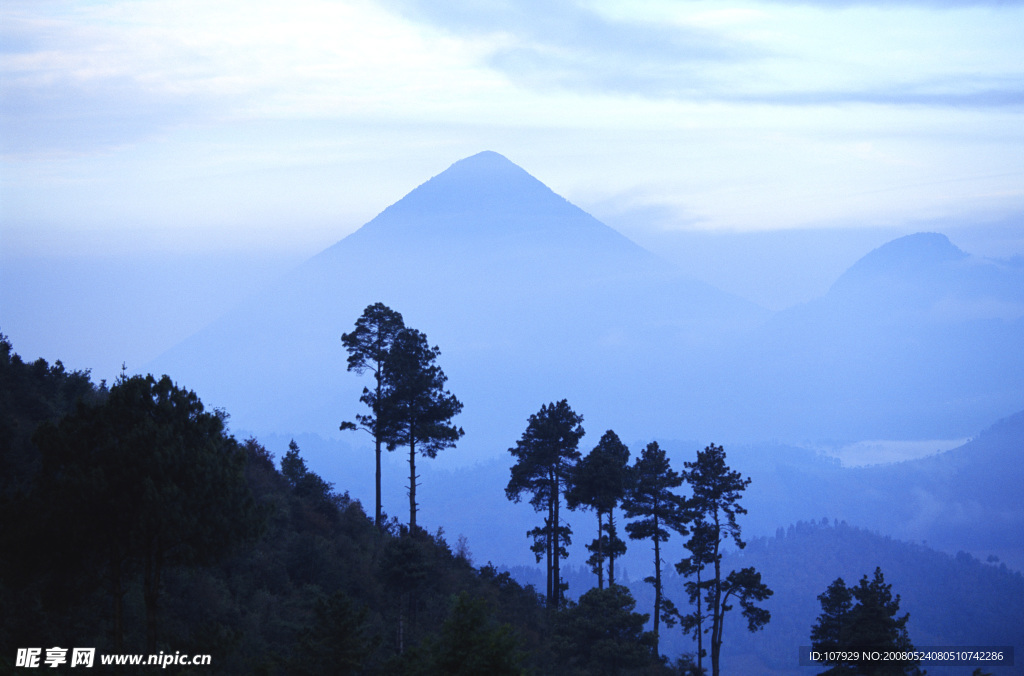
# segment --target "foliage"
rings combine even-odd
[[[416,499],[417,477],[415,463],[417,452],[425,457],[434,458],[440,450],[453,446],[464,433],[463,429],[452,425],[451,419],[462,411],[463,404],[443,387],[448,379],[436,361],[441,352],[437,346],[430,347],[424,334],[414,329],[405,328],[397,333],[383,363],[383,387],[381,396],[388,417],[389,445],[406,445],[409,450],[410,478],[409,491],[410,511],[409,528],[416,530],[416,514],[418,510]]]
[[[143,570],[148,650],[155,651],[161,576],[168,565],[205,564],[227,554],[235,544],[255,534],[257,519],[243,474],[244,458],[233,439],[224,434],[224,415],[206,412],[195,393],[178,388],[168,377],[138,376],[118,380],[103,403],[92,407],[83,403],[57,424],[44,424],[35,435],[42,459],[38,494],[45,506],[42,528],[58,549],[72,545],[78,551],[103,563],[115,607],[114,645],[121,643],[120,605],[127,571]]]
[[[358,608],[344,592],[337,592],[329,598],[318,600],[315,607],[313,623],[302,631],[299,638],[299,648],[288,666],[288,673],[300,676],[316,676],[327,673],[341,675],[363,673],[364,666],[380,641],[380,636],[373,632],[368,621],[369,610],[364,606]]]
[[[383,516],[381,500],[381,458],[382,448],[392,437],[393,433],[388,424],[389,416],[383,405],[383,364],[398,333],[405,328],[401,314],[379,302],[367,306],[360,317],[356,320],[354,330],[341,336],[341,341],[348,352],[347,369],[361,374],[368,370],[374,375],[375,389],[364,388],[360,401],[370,408],[370,414],[356,414],[356,423],[346,421],[341,424],[340,430],[362,428],[373,436],[375,444],[376,466],[376,494],[374,523],[379,528],[383,527]]]
[[[570,488],[566,493],[567,505],[571,510],[582,504],[595,510],[598,520],[598,537],[586,548],[593,553],[588,561],[598,578],[598,588],[604,588],[604,563],[608,560],[608,575],[609,585],[614,585],[614,560],[626,552],[626,544],[618,537],[614,519],[614,511],[627,492],[631,475],[629,471],[629,451],[612,429],[604,433],[596,447],[578,463],[573,473]]]
[[[841,577],[830,584],[826,591],[818,596],[822,610],[821,614],[811,630],[811,642],[814,650],[825,652],[835,652],[850,647],[850,612],[853,606],[853,595]],[[840,674],[851,668],[844,660],[825,660],[826,664],[835,665],[822,674]]]
[[[67,371],[59,360],[52,366],[42,359],[27,364],[15,353],[9,339],[0,332],[0,466],[4,467],[0,475],[0,499],[28,491],[38,467],[37,458],[31,451],[31,438],[40,424],[47,421],[53,422],[73,409],[79,400],[99,401],[106,393],[105,383],[96,389],[91,382],[88,371]]]
[[[877,566],[870,581],[865,574],[856,587],[848,588],[841,577],[836,579],[819,598],[823,611],[811,630],[812,647],[816,650],[825,651],[849,652],[871,650],[901,652],[909,652],[914,650],[906,628],[909,614],[898,617],[900,597],[892,595],[891,584],[886,584],[881,569]],[[880,661],[859,659],[854,661],[828,660],[824,662],[834,666],[822,673],[832,675],[854,673],[869,676],[920,674],[919,661]]]
[[[438,637],[429,643],[427,649],[429,669],[432,674],[451,676],[474,676],[478,674],[486,674],[496,676],[517,676],[522,673],[523,654],[519,647],[520,643],[511,626],[506,623],[498,624],[494,618],[494,613],[483,599],[473,597],[465,590],[453,598],[449,614],[441,628]]]
[[[9,611],[0,622],[0,643],[6,646],[88,645],[100,652],[147,652],[147,588],[159,591],[160,628],[156,650],[211,654],[219,674],[361,673],[366,674],[422,673],[412,658],[437,652],[440,665],[472,646],[492,646],[492,657],[503,654],[524,672],[550,673],[549,622],[536,593],[487,565],[478,571],[451,550],[441,533],[409,532],[391,523],[378,530],[359,504],[311,470],[296,444],[290,444],[280,461],[254,438],[237,443],[223,432],[224,414],[205,412],[195,395],[149,378],[127,379],[110,391],[110,404],[87,387],[87,402],[67,410],[63,386],[47,389],[47,379],[67,377],[45,366],[13,380],[12,397],[39,391],[41,409],[66,413],[36,437],[47,453],[28,440],[14,450],[26,467],[39,467],[25,489],[6,501],[0,550],[0,601]],[[162,538],[173,533],[174,547],[166,552],[159,576],[146,573],[142,543],[153,530]],[[115,647],[111,573],[119,550],[124,554],[119,575],[123,640]],[[231,497],[234,485],[246,489],[252,523],[218,501]],[[175,460],[217,451],[229,478],[200,456],[194,472]],[[220,495],[192,493],[194,501],[179,503],[204,472]],[[399,654],[400,621],[415,614],[417,627],[405,623],[405,657]],[[233,535],[216,531],[222,521],[250,538],[232,543]],[[140,431],[129,425],[141,410],[152,420]],[[465,606],[453,612],[451,599],[467,593]],[[13,655],[0,655],[0,671],[12,664]],[[17,529],[8,528],[8,515],[17,515]],[[111,441],[110,429],[129,429]],[[489,619],[479,622],[478,602]],[[14,356],[8,363],[26,366]],[[162,500],[167,510],[154,509]]]
[[[818,596],[838,577],[855,582],[879,565],[900,596],[900,608],[911,615],[906,627],[916,646],[1024,645],[1024,629],[1018,619],[1024,615],[1024,576],[1001,563],[986,563],[963,552],[957,555],[936,551],[922,544],[905,542],[841,522],[818,520],[814,522],[802,521],[780,529],[771,537],[751,537],[743,551],[731,547],[722,560],[724,570],[754,566],[776,593],[763,605],[772,612],[771,622],[754,635],[744,630],[741,615],[727,623],[722,659],[727,668],[750,673],[781,673],[793,668],[793,646],[809,645],[809,630],[823,610]],[[928,674],[970,674],[971,668],[927,667]],[[674,635],[671,647],[677,651],[692,651],[693,642]],[[686,598],[679,578],[669,584],[670,593]]]
[[[54,638],[79,626],[88,624],[88,618],[72,609],[71,602],[89,595],[89,586],[83,578],[90,577],[63,566],[30,544],[39,540],[40,503],[33,496],[42,462],[32,438],[41,424],[55,422],[75,409],[78,402],[99,403],[106,395],[105,383],[94,387],[87,371],[68,371],[59,360],[52,366],[42,359],[27,363],[15,352],[9,339],[0,333],[0,492],[0,606],[8,609],[21,608],[21,613],[0,613],[0,646],[16,645],[29,632],[47,632]],[[59,583],[44,584],[39,571],[63,569]],[[0,659],[0,671],[6,659],[11,655],[2,655]],[[62,618],[58,623],[50,620],[56,616]]]
[[[558,670],[561,674],[613,675],[622,674],[659,673],[662,661],[655,654],[655,639],[653,633],[644,631],[647,615],[634,612],[635,602],[628,589],[620,585],[611,585],[605,589],[592,589],[581,596],[577,603],[570,602],[556,614],[554,629],[554,639]]]
[[[338,517],[337,498],[333,491],[333,485],[325,481],[318,475],[308,469],[296,443],[293,439],[289,444],[289,449],[281,461],[281,473],[297,498],[308,503],[314,512],[322,518],[335,521]]]
[[[570,543],[571,531],[561,520],[560,511],[563,490],[567,489],[579,458],[578,443],[583,434],[582,420],[563,398],[560,402],[542,405],[538,413],[530,415],[527,427],[515,447],[508,449],[516,462],[511,469],[511,477],[505,490],[508,499],[518,503],[523,493],[532,493],[530,503],[537,512],[546,512],[543,526],[531,530],[527,535],[535,540],[531,549],[535,554],[538,562],[546,559],[546,600],[549,607],[558,607],[562,601],[563,588],[559,568],[560,560],[568,556],[566,546]]]
[[[698,452],[696,462],[685,462],[685,477],[693,492],[690,504],[693,520],[693,535],[686,545],[691,556],[684,559],[677,568],[681,573],[697,576],[697,581],[687,588],[691,602],[696,604],[696,611],[683,618],[684,629],[694,632],[698,640],[702,642],[702,633],[710,628],[712,675],[718,676],[719,672],[725,613],[732,608],[728,599],[733,598],[739,601],[750,632],[760,630],[771,619],[768,611],[755,605],[771,596],[773,592],[761,581],[761,575],[752,566],[723,575],[722,564],[722,545],[731,540],[741,550],[745,545],[735,516],[747,513],[739,502],[750,481],[726,465],[724,448],[712,444]],[[713,566],[713,574],[703,581],[700,576],[707,565]],[[697,654],[698,666],[702,667],[703,649],[701,643]],[[711,619],[711,628],[705,626],[705,619]]]
[[[715,532],[713,526],[699,518],[691,526],[690,538],[685,544],[686,549],[691,554],[675,564],[676,571],[687,580],[684,584],[689,603],[693,605],[693,611],[679,616],[683,631],[693,636],[697,643],[695,670],[703,674],[703,659],[707,654],[703,644],[706,622],[709,618],[705,613],[705,608],[701,598],[707,586],[704,576],[706,567],[715,560]]]
[[[632,467],[632,480],[622,505],[625,515],[633,520],[625,528],[633,540],[649,539],[653,542],[655,575],[644,579],[654,586],[655,596],[653,630],[655,652],[658,646],[659,626],[662,620],[670,626],[676,613],[674,604],[663,594],[662,575],[661,544],[668,541],[672,530],[686,535],[689,516],[686,500],[672,491],[682,485],[684,479],[671,468],[666,454],[656,442],[650,442]]]

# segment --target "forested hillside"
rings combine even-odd
[[[810,628],[822,610],[818,597],[837,576],[852,584],[879,566],[900,597],[900,611],[910,614],[908,629],[915,646],[1024,646],[1024,576],[998,562],[983,562],[967,554],[950,555],[894,539],[840,522],[801,522],[779,529],[776,536],[752,538],[745,549],[729,553],[723,561],[728,567],[755,565],[776,592],[764,605],[772,614],[772,620],[761,633],[749,634],[738,617],[726,629],[732,639],[727,645],[726,661],[741,673],[804,674],[808,669],[795,666],[798,646],[810,646]],[[934,675],[970,673],[971,668],[927,666],[927,673]],[[665,635],[676,651],[691,651],[693,646],[678,633]],[[683,580],[676,576],[667,584],[668,594],[683,600]],[[1001,669],[985,668],[995,674],[1020,673],[1011,669]],[[641,608],[646,602],[640,588],[636,591]]]
[[[212,539],[182,525],[165,553],[162,577],[153,582],[142,537],[177,520],[169,511],[190,515],[187,521],[202,531],[224,527],[200,494],[182,495],[197,482],[148,472],[168,459],[120,456],[131,468],[113,467],[109,448],[124,447],[146,456],[142,448],[100,441],[79,447],[61,432],[99,434],[97,427],[131,411],[121,400],[139,388],[158,388],[165,379],[124,378],[108,389],[93,387],[86,372],[70,372],[42,361],[23,363],[5,338],[0,356],[0,399],[3,405],[5,467],[0,493],[0,605],[8,610],[0,620],[0,672],[13,672],[18,648],[95,647],[98,654],[175,652],[211,655],[218,674],[467,674],[572,673],[587,666],[566,666],[591,648],[579,644],[595,631],[573,605],[552,615],[535,594],[489,564],[474,568],[465,549],[451,548],[442,531],[410,530],[393,519],[379,530],[360,504],[310,470],[295,443],[282,458],[275,458],[255,438],[240,442],[214,429],[206,469],[224,460],[222,481],[237,482],[236,520]],[[648,674],[661,668],[646,647],[642,614],[632,613],[632,600],[624,590],[618,597],[601,596],[603,620],[626,628],[611,649],[635,653],[628,663]],[[124,496],[111,512],[87,497],[119,482],[124,470],[148,492]],[[197,399],[190,399],[190,420],[216,424],[224,415],[206,413]],[[90,465],[69,473],[77,460],[61,453],[71,447],[90,455]],[[61,541],[81,527],[103,542],[82,538]],[[161,430],[151,427],[144,438],[159,445]],[[167,511],[150,519],[135,517],[154,507]],[[172,667],[162,673],[200,673]],[[62,494],[52,489],[72,486],[74,491]],[[185,532],[192,545],[183,551]]]
[[[1024,577],[994,559],[984,563],[965,553],[952,556],[835,521],[799,522],[768,537],[744,538],[729,512],[739,513],[749,478],[725,465],[725,450],[712,444],[684,463],[670,457],[653,441],[629,464],[629,451],[611,431],[585,456],[571,445],[563,448],[564,478],[546,486],[520,468],[521,485],[583,508],[572,523],[591,523],[576,536],[585,542],[596,524],[600,536],[587,546],[590,560],[570,556],[568,521],[556,531],[546,521],[513,544],[547,558],[547,572],[516,569],[514,578],[498,561],[476,566],[465,538],[451,545],[442,526],[432,533],[383,514],[379,528],[360,502],[313,470],[295,441],[278,458],[255,438],[238,441],[227,432],[225,412],[207,411],[196,396],[166,378],[122,376],[113,385],[91,383],[88,372],[67,372],[60,364],[24,363],[4,338],[0,360],[4,471],[0,491],[0,604],[11,610],[0,619],[0,671],[13,671],[25,648],[95,647],[98,653],[211,655],[217,673],[232,674],[564,674],[694,674],[695,636],[704,636],[704,650],[721,649],[722,673],[805,673],[795,662],[821,609],[818,597],[840,575],[851,584],[878,568],[901,597],[899,611],[910,614],[908,634],[916,646],[1023,645]],[[521,438],[519,463],[544,468],[548,438],[566,440],[552,416],[557,411],[569,426],[579,419],[562,403],[542,408]],[[710,594],[718,580],[736,610],[723,600],[694,611],[692,589]],[[1009,420],[974,442],[977,454],[994,447],[1017,420]],[[961,673],[949,667],[928,667],[931,674]],[[200,673],[174,664],[165,673]],[[764,496],[745,504],[764,509]],[[608,484],[612,466],[623,477]],[[524,579],[548,587],[542,595]],[[631,558],[615,562],[628,544]]]

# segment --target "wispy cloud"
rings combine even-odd
[[[140,27],[119,24],[97,9],[78,11],[57,7],[61,3],[41,4],[42,13],[33,13],[27,5],[13,3],[4,8],[0,28],[0,44],[5,45],[0,58],[0,124],[3,130],[0,148],[4,153],[78,151],[135,142],[192,118],[209,115],[218,98],[216,87],[193,59]],[[48,16],[46,9],[62,10]]]
[[[441,4],[420,0],[384,0],[384,4],[409,18],[466,39],[489,41],[485,63],[520,85],[543,90],[558,89],[588,93],[621,94],[682,101],[772,104],[785,106],[861,104],[983,108],[1019,106],[1024,98],[1024,67],[1002,64],[1000,72],[963,75],[965,53],[975,48],[979,37],[966,34],[950,45],[952,18],[939,26],[940,34],[930,34],[931,25],[915,26],[907,11],[920,13],[937,8],[1024,7],[1024,0],[1006,3],[995,0],[907,0],[891,3],[874,0],[799,1],[769,0],[752,9],[725,12],[692,4],[687,11],[648,14],[645,21],[601,9],[600,3],[582,4],[574,1],[504,0],[482,3],[465,1]],[[790,16],[777,17],[772,6],[807,7],[817,18],[780,28]],[[822,10],[867,7],[873,13],[896,7],[890,16],[871,14],[856,20]]]
[[[183,0],[175,3],[110,1],[85,4],[10,0],[0,5],[0,113],[5,153],[28,148],[79,148],[131,142],[183,123],[216,124],[242,119],[322,119],[386,115],[416,107],[421,118],[446,108],[465,91],[479,97],[500,78],[465,54],[470,48],[455,41],[433,40],[368,1],[297,0],[293,2],[229,0],[218,3]]]
[[[962,78],[939,81],[925,80],[897,85],[841,90],[776,91],[768,93],[741,93],[720,97],[738,103],[768,104],[786,106],[828,106],[848,104],[864,104],[886,106],[920,106],[946,108],[1024,108],[1024,79],[978,77],[977,81],[964,82]]]
[[[1020,173],[1024,102],[1024,3],[741,0],[732,4],[662,0],[255,0],[2,0],[0,9],[0,227],[18,221],[34,232],[37,223],[185,223],[348,223],[353,227],[448,162],[488,147],[506,153],[573,200],[636,190],[638,204],[669,205],[673,223],[728,228],[899,218],[904,214],[963,212],[970,209],[1020,210],[1019,181],[1009,178],[927,187],[952,175],[998,176]],[[873,191],[908,185],[922,187],[879,193]]]
[[[477,39],[486,35],[493,46],[485,62],[517,83],[535,87],[661,96],[680,96],[706,89],[712,85],[704,71],[709,64],[743,62],[761,55],[763,50],[751,44],[702,27],[661,23],[653,19],[645,20],[616,18],[571,1],[509,0],[481,3],[462,1],[442,4],[419,0],[386,0],[385,5],[416,21],[425,22],[455,35]]]
[[[839,9],[858,6],[875,6],[882,7],[905,6],[916,6],[940,9],[952,9],[978,7],[1001,7],[1024,6],[1024,0],[765,0],[771,3]]]

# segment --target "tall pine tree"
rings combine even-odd
[[[699,573],[707,566],[713,566],[713,574],[697,585],[698,594],[703,587],[703,610],[699,605],[696,614],[683,625],[689,627],[702,626],[705,619],[710,619],[712,676],[719,676],[720,659],[725,613],[733,607],[728,602],[732,599],[738,600],[751,632],[759,630],[770,620],[770,613],[754,604],[772,595],[772,591],[762,583],[760,574],[752,568],[747,568],[724,575],[721,566],[723,546],[730,540],[740,549],[745,547],[736,517],[747,512],[738,502],[750,482],[725,464],[725,453],[722,447],[711,444],[697,454],[697,461],[684,463],[686,468],[685,477],[693,492],[691,506],[695,525],[694,536],[686,543],[691,556],[683,561],[683,570]],[[698,652],[698,665],[702,668],[702,657]]]
[[[853,595],[842,578],[837,578],[824,592],[817,597],[822,607],[822,612],[811,630],[812,650],[837,655],[851,647],[850,638],[850,615],[853,605]],[[821,675],[836,676],[850,673],[854,670],[851,661],[838,660],[826,660],[825,663],[832,666]]]
[[[409,451],[410,481],[409,487],[410,531],[415,531],[418,507],[416,496],[417,481],[416,454],[433,459],[440,450],[453,446],[464,434],[463,428],[452,425],[451,419],[462,411],[463,404],[444,388],[447,378],[436,361],[441,352],[437,346],[430,347],[425,335],[418,330],[407,328],[397,332],[383,365],[384,384],[381,396],[388,414],[391,444],[407,446]]]
[[[656,442],[650,442],[633,466],[630,488],[622,503],[622,507],[627,517],[635,520],[626,525],[626,530],[630,538],[638,540],[650,539],[653,543],[655,575],[644,579],[654,586],[655,596],[653,623],[654,649],[658,654],[659,626],[661,622],[671,623],[676,612],[674,606],[663,594],[661,544],[668,541],[672,530],[685,535],[687,531],[688,512],[686,501],[673,491],[683,484],[683,478],[672,469],[665,453]]]
[[[538,560],[545,559],[547,576],[546,600],[549,607],[561,606],[563,587],[560,575],[560,560],[568,555],[566,547],[570,544],[571,530],[561,522],[561,501],[580,456],[577,445],[584,432],[582,425],[583,418],[572,410],[565,399],[557,403],[545,404],[537,413],[530,416],[527,427],[515,447],[508,449],[516,461],[511,470],[511,477],[505,491],[508,499],[518,503],[524,493],[532,494],[530,503],[536,511],[545,514],[544,525],[530,531],[527,535],[535,539],[532,548]]]
[[[354,371],[359,374],[369,371],[374,375],[375,389],[364,388],[360,401],[370,407],[370,414],[357,414],[355,423],[348,421],[342,423],[339,429],[344,430],[362,428],[374,437],[376,463],[375,486],[375,523],[378,528],[382,527],[382,480],[381,459],[382,449],[391,438],[387,412],[383,407],[383,364],[390,350],[395,337],[405,327],[402,315],[379,302],[366,307],[356,322],[354,330],[341,336],[342,342],[349,354],[347,362],[349,371]]]
[[[677,572],[687,580],[684,585],[689,601],[694,607],[693,612],[679,615],[684,632],[692,634],[697,644],[697,671],[703,675],[703,659],[707,653],[703,643],[705,622],[708,618],[704,612],[702,597],[705,590],[704,579],[706,567],[713,561],[714,529],[701,519],[696,519],[691,527],[690,537],[684,547],[692,554],[675,565]]]
[[[856,587],[847,587],[842,578],[838,578],[818,598],[822,606],[822,612],[811,630],[812,649],[836,654],[872,651],[896,653],[914,652],[906,627],[910,614],[898,616],[900,597],[892,594],[891,584],[886,584],[881,570],[877,566],[871,579],[865,574]],[[919,660],[892,661],[858,660],[851,661],[829,660],[824,663],[831,666],[821,675],[862,674],[869,676],[920,676]]]
[[[612,430],[607,430],[595,448],[579,462],[573,474],[572,485],[565,495],[570,510],[582,505],[595,510],[598,522],[598,537],[586,547],[593,553],[588,561],[598,577],[598,587],[604,589],[604,562],[608,561],[608,574],[609,586],[614,585],[614,559],[626,552],[625,544],[617,535],[614,519],[614,510],[625,496],[629,483],[629,450]]]

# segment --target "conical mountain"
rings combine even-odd
[[[157,360],[150,368],[171,374],[211,405],[225,408],[233,417],[233,428],[262,433],[336,433],[338,424],[362,410],[357,398],[366,381],[347,371],[341,338],[368,304],[382,302],[402,313],[407,324],[421,330],[442,349],[440,363],[449,377],[448,387],[466,404],[459,422],[468,432],[460,447],[499,453],[515,442],[530,414],[549,401],[565,398],[595,424],[646,437],[660,420],[675,428],[663,434],[681,434],[684,422],[698,420],[703,412],[682,402],[694,397],[705,369],[697,355],[724,333],[755,325],[768,315],[760,308],[694,280],[573,205],[501,155],[488,151],[457,162],[407,195],[359,229]]]
[[[542,239],[556,239],[568,236],[602,237],[622,244],[629,241],[574,206],[524,170],[498,153],[486,151],[456,162],[440,174],[432,178],[389,207],[360,230],[355,238],[392,237],[410,238],[415,242],[443,238],[451,240],[496,238],[510,241],[526,236]]]
[[[233,415],[233,429],[257,432],[337,434],[337,425],[362,410],[357,398],[366,381],[348,372],[340,339],[367,305],[383,301],[440,347],[449,387],[466,405],[459,422],[468,432],[459,449],[494,456],[511,446],[539,405],[566,397],[593,430],[615,429],[624,439],[782,439],[961,438],[1022,406],[1024,374],[1024,266],[968,256],[942,235],[925,233],[896,240],[864,256],[819,299],[772,316],[757,306],[698,282],[579,209],[503,156],[488,151],[454,163],[352,233],[151,364]]]

